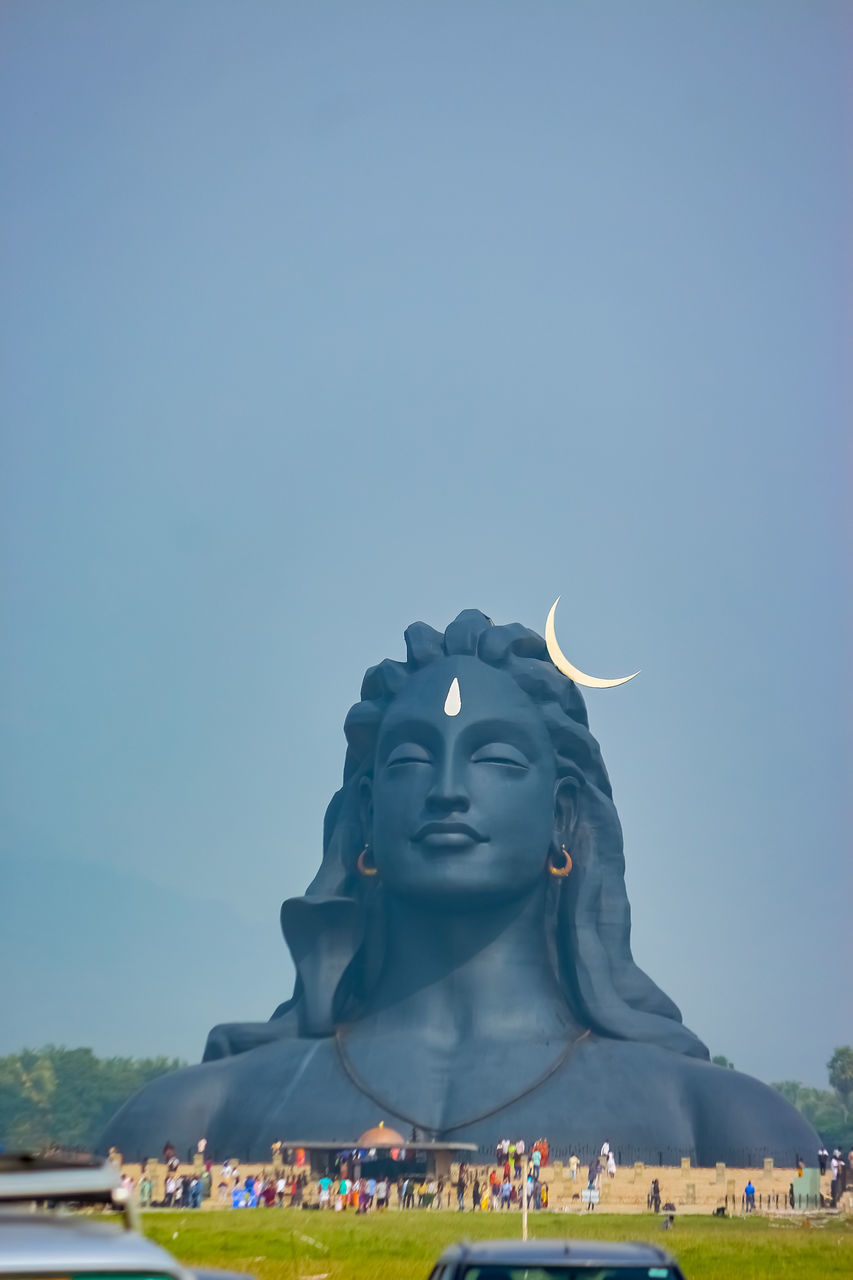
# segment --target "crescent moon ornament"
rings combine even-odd
[[[558,670],[579,685],[590,688],[604,689],[619,686],[635,678],[639,671],[625,677],[613,679],[603,679],[587,675],[579,670],[566,658],[557,641],[554,622],[555,614],[560,597],[558,596],[547,616],[545,631],[545,641],[550,658]]]

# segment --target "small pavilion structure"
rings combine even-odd
[[[284,1147],[305,1150],[307,1164],[314,1172],[341,1172],[354,1178],[362,1176],[387,1176],[395,1179],[416,1174],[449,1177],[452,1160],[468,1157],[478,1149],[474,1143],[422,1140],[416,1137],[407,1139],[389,1124],[380,1121],[355,1139],[318,1140],[309,1138],[289,1138],[282,1141]]]

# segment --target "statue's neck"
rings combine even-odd
[[[461,1041],[471,1038],[498,1043],[514,1036],[557,1036],[581,1030],[568,1009],[551,963],[543,922],[545,914],[545,885],[523,898],[472,911],[459,912],[400,899],[389,904],[385,959],[380,978],[370,997],[365,1017],[380,1031],[411,1030],[444,1041]]]

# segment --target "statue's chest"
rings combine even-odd
[[[536,1045],[496,1043],[472,1040],[453,1042],[438,1035],[398,1037],[349,1038],[339,1033],[335,1043],[340,1065],[350,1083],[376,1103],[377,1107],[428,1135],[450,1136],[477,1125],[534,1095],[565,1067],[573,1046],[568,1042],[545,1042]]]

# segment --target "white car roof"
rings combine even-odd
[[[179,1280],[186,1280],[187,1273],[165,1250],[134,1232],[123,1230],[120,1226],[94,1222],[80,1217],[57,1213],[24,1213],[5,1210],[0,1213],[0,1274],[64,1276],[74,1273],[110,1273],[130,1271],[146,1275],[164,1275]]]

